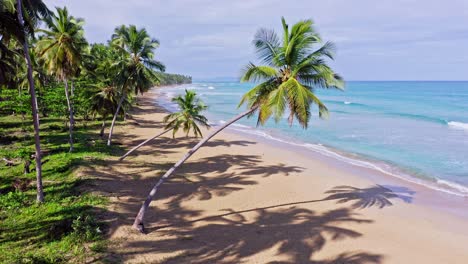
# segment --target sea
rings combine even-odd
[[[460,196],[468,197],[468,82],[444,81],[348,81],[344,91],[319,89],[315,92],[328,108],[330,113],[328,118],[323,120],[318,117],[317,109],[312,109],[313,115],[307,129],[303,129],[296,121],[291,127],[285,118],[277,123],[272,119],[263,126],[257,126],[256,118],[245,118],[232,125],[230,129],[241,133],[254,134],[272,142],[278,141],[298,147],[358,166],[374,170],[440,191]],[[209,107],[205,114],[213,126],[220,125],[245,110],[245,106],[238,108],[238,104],[243,94],[254,87],[253,83],[228,82],[200,82],[156,90],[158,103],[171,111],[177,110],[177,106],[171,102],[171,98],[188,90],[194,90],[205,104]]]

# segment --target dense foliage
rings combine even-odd
[[[83,28],[84,20],[74,16],[65,8],[58,8],[51,12],[42,0],[0,0],[0,263],[52,263],[87,262],[104,248],[101,219],[95,218],[96,212],[104,210],[106,199],[84,192],[87,181],[85,175],[77,175],[76,168],[93,167],[108,156],[121,154],[119,147],[107,147],[102,139],[107,125],[106,121],[114,115],[117,126],[134,103],[136,94],[145,92],[152,86],[191,82],[191,77],[163,73],[165,66],[155,59],[159,42],[149,36],[145,29],[134,26],[118,26],[107,44],[91,44],[86,40]],[[74,148],[67,149],[72,142]]]
[[[184,84],[188,84],[192,83],[192,78],[193,77],[179,74],[171,74],[167,73],[157,72],[156,75],[159,81],[158,83],[162,86]]]

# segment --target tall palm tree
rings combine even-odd
[[[132,92],[136,94],[145,92],[154,84],[154,80],[158,77],[154,74],[154,70],[164,71],[165,67],[162,63],[154,59],[155,56],[154,51],[159,45],[159,41],[155,39],[151,39],[145,28],[139,30],[133,25],[127,26],[123,25],[116,28],[112,38],[112,43],[121,53],[121,63],[117,66],[119,70],[117,77],[121,91],[121,98],[113,118],[109,133],[107,144],[110,147],[114,125],[123,102],[128,95]]]
[[[37,200],[39,202],[43,202],[44,198],[42,182],[42,171],[41,154],[39,120],[39,115],[36,92],[34,82],[32,64],[29,52],[29,47],[28,38],[34,36],[34,30],[39,20],[46,18],[51,14],[44,2],[40,0],[29,0],[24,2],[21,0],[4,0],[0,2],[0,14],[2,41],[7,37],[15,38],[22,45],[23,53],[27,66],[27,77],[29,84],[31,99],[34,132],[35,148]]]
[[[82,60],[82,54],[87,43],[84,37],[83,25],[84,21],[80,18],[75,18],[69,14],[67,8],[57,8],[57,15],[53,14],[50,18],[44,20],[48,29],[39,30],[44,34],[37,44],[37,52],[40,56],[46,65],[47,70],[50,74],[55,76],[58,80],[64,82],[65,92],[69,114],[69,134],[70,152],[73,151],[73,138],[74,116],[72,104],[69,91],[69,80],[78,74]]]
[[[326,64],[325,58],[333,59],[333,46],[329,41],[321,46],[321,39],[313,26],[312,20],[304,20],[297,23],[290,29],[282,17],[283,35],[282,42],[273,30],[263,29],[258,30],[253,41],[257,53],[261,62],[267,64],[259,66],[250,63],[245,67],[241,81],[245,82],[252,81],[260,83],[244,95],[239,105],[246,104],[248,109],[214,131],[190,150],[171,168],[161,177],[151,190],[136,216],[133,227],[144,233],[143,218],[160,185],[173,174],[176,169],[210,139],[231,124],[246,116],[252,116],[257,113],[258,125],[263,125],[273,114],[277,122],[281,119],[285,111],[289,109],[288,121],[291,126],[295,118],[303,128],[307,128],[310,118],[312,105],[317,105],[320,117],[325,118],[328,110],[323,103],[314,95],[314,88],[334,88],[341,89],[345,86],[341,78]],[[320,43],[321,47],[316,48]]]
[[[152,137],[144,141],[130,150],[119,159],[121,161],[133,152],[154,139],[172,130],[173,132],[173,139],[180,128],[184,131],[187,137],[191,130],[192,130],[195,137],[202,137],[202,133],[199,127],[199,125],[209,128],[210,126],[206,117],[202,115],[202,112],[206,110],[207,106],[197,97],[196,92],[185,90],[185,95],[180,95],[172,99],[179,107],[179,111],[168,115],[162,120],[167,124],[164,131],[159,133]]]

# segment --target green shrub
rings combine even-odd
[[[28,198],[26,194],[22,192],[17,191],[13,191],[3,195],[0,195],[0,209],[5,210],[9,210],[18,209],[28,204]]]
[[[94,217],[89,215],[84,216],[83,215],[79,216],[74,220],[73,221],[72,226],[73,232],[73,236],[83,241],[93,241],[99,238],[102,233],[101,229],[98,223]]]

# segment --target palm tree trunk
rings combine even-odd
[[[144,141],[138,145],[133,148],[125,154],[119,158],[119,161],[122,161],[124,159],[133,152],[138,149],[142,146],[156,138],[157,138],[168,132],[172,130],[172,128],[171,128],[159,133],[152,137]]]
[[[181,165],[199,149],[209,140],[221,131],[233,123],[254,112],[258,108],[253,108],[241,114],[240,114],[229,121],[211,133],[191,149],[161,177],[151,190],[145,201],[141,207],[133,223],[133,227],[143,233],[144,233],[144,229],[143,220],[146,212],[157,191],[159,186],[168,178],[172,175],[177,168]]]
[[[106,117],[103,117],[103,120],[100,132],[100,137],[102,138],[104,136],[105,126]]]
[[[24,35],[24,40],[22,44],[25,57],[27,64],[28,70],[27,75],[30,88],[32,111],[34,129],[35,149],[36,172],[37,190],[37,201],[41,203],[44,202],[44,197],[42,181],[42,172],[41,153],[40,138],[39,117],[39,113],[38,108],[32,69],[32,64],[31,59],[29,53],[29,47],[26,33],[24,29],[24,23],[22,11],[22,0],[17,0],[17,8],[18,18],[21,29],[21,31]]]
[[[70,125],[69,126],[69,136],[70,150],[68,151],[72,152],[73,150],[73,135],[74,119],[73,110],[69,94],[68,80],[66,79],[64,80],[65,86],[65,92],[67,103],[69,114]]]
[[[124,94],[122,94],[122,96],[117,107],[117,109],[114,115],[111,125],[108,138],[107,145],[108,146],[112,145],[111,144],[112,136],[115,123],[119,112],[124,100],[126,95]]]

